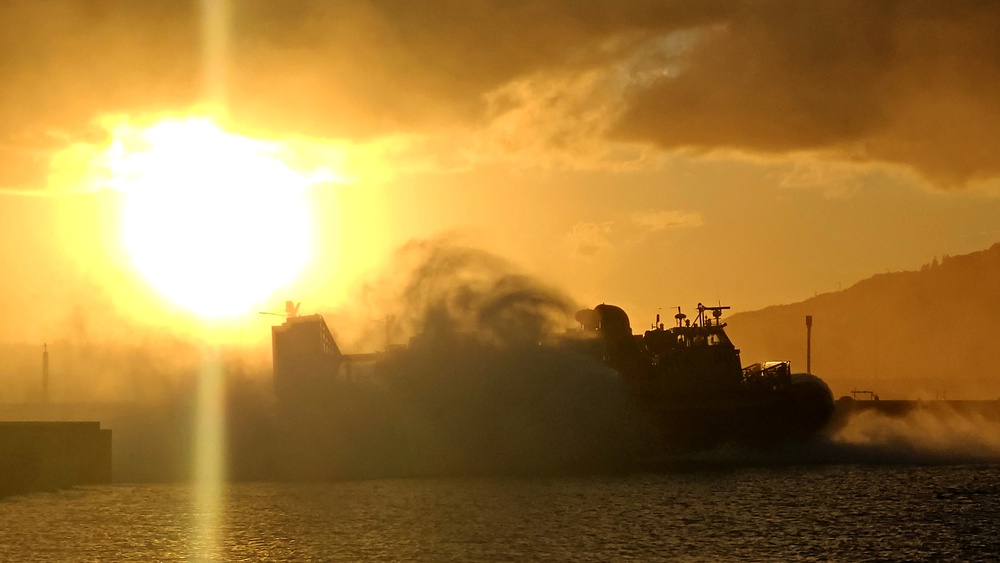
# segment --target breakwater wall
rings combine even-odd
[[[111,430],[101,428],[100,422],[0,422],[0,497],[68,487],[76,485],[110,483],[112,478],[112,441]]]

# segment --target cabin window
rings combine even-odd
[[[721,343],[721,339],[718,335],[713,333],[709,335],[707,341],[708,345],[712,346],[717,345]]]

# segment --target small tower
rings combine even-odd
[[[47,343],[43,344],[42,367],[42,398],[43,402],[48,403],[49,401],[49,355],[47,349]]]

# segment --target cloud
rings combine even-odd
[[[571,254],[584,257],[590,257],[601,251],[613,247],[609,238],[612,234],[613,222],[594,223],[588,222],[581,222],[576,224],[566,236],[564,242]]]
[[[647,148],[700,152],[724,149],[767,155],[810,153],[837,161],[904,165],[941,187],[953,187],[1000,177],[1000,98],[1000,5],[990,2],[822,2],[807,9],[791,0],[761,2],[624,0],[619,2],[521,1],[439,2],[292,0],[284,3],[253,0],[232,3],[226,72],[229,120],[240,133],[275,139],[296,135],[367,142],[382,138],[442,139],[415,143],[443,154],[442,142],[471,162],[493,158],[561,166],[614,166],[645,161]],[[198,4],[160,0],[133,2],[68,0],[47,2],[15,1],[0,6],[0,81],[0,187],[30,187],[42,182],[47,154],[87,136],[96,118],[110,114],[182,113],[204,100],[210,80],[204,73],[203,21]]]
[[[703,219],[700,213],[666,210],[647,210],[649,211],[636,212],[632,214],[631,219],[634,224],[644,231],[651,233],[665,230],[669,228],[696,227],[703,225]]]
[[[804,9],[797,2],[763,2],[702,28],[699,40],[681,58],[681,72],[660,77],[647,86],[634,88],[616,134],[623,138],[654,143],[666,149],[683,148],[701,150],[733,148],[762,153],[780,154],[795,151],[819,151],[845,161],[897,163],[909,166],[940,187],[955,187],[979,179],[1000,175],[1000,155],[989,149],[1000,142],[1000,99],[993,94],[1000,88],[1000,51],[996,42],[1000,28],[1000,5],[989,2],[962,2],[945,6],[931,2],[826,2]]]
[[[701,213],[672,210],[647,210],[633,212],[627,221],[617,224],[613,221],[599,222],[578,222],[563,239],[563,246],[569,249],[570,254],[580,257],[592,257],[606,250],[624,245],[640,244],[652,235],[672,229],[699,227],[704,223]]]
[[[590,71],[582,73],[538,74],[514,81],[486,94],[487,122],[473,135],[474,143],[466,155],[472,160],[503,161],[509,163],[548,167],[564,166],[576,169],[609,168],[633,165],[645,159],[641,148],[633,146],[616,146],[606,140],[609,129],[622,111],[618,102],[621,89],[606,72]]]

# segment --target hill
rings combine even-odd
[[[742,350],[744,364],[771,359],[792,360],[794,371],[806,371],[805,315],[813,315],[812,346],[812,372],[826,379],[838,397],[856,389],[873,390],[883,398],[917,399],[950,398],[979,399],[1000,397],[1000,242],[985,250],[932,262],[919,270],[875,275],[844,290],[820,295],[799,303],[769,307],[762,310],[737,314],[728,319],[730,335]]]

